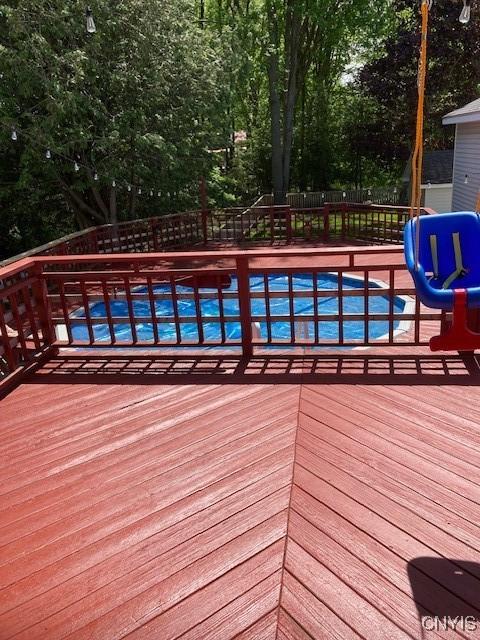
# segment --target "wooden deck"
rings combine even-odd
[[[423,353],[381,355],[363,351],[340,355],[258,356],[246,364],[231,355],[156,359],[148,356],[62,355],[52,360],[0,403],[0,449],[2,453],[0,492],[0,639],[172,640],[176,638],[260,640],[438,638],[480,638],[480,630],[469,630],[480,621],[480,371],[478,361]],[[468,617],[465,629],[429,631],[433,616]]]

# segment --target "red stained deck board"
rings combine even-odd
[[[146,454],[133,459],[128,459],[94,475],[90,473],[89,465],[83,465],[84,472],[89,474],[88,482],[82,480],[77,486],[70,482],[67,491],[63,492],[57,490],[37,495],[36,504],[32,499],[12,505],[5,512],[7,522],[16,522],[17,538],[25,535],[31,530],[37,530],[51,522],[60,520],[74,514],[76,526],[80,526],[82,515],[87,522],[92,520],[92,510],[98,504],[102,514],[106,515],[106,510],[115,508],[113,500],[120,499],[124,508],[137,497],[138,492],[154,489],[159,481],[168,481],[169,477],[183,478],[191,475],[191,465],[196,459],[201,472],[207,465],[216,468],[221,457],[228,459],[232,456],[255,445],[259,447],[278,433],[284,431],[295,418],[290,407],[284,407],[279,403],[277,418],[272,418],[272,422],[258,429],[256,421],[247,419],[231,425],[230,429],[222,430],[218,433],[212,428],[209,436],[189,446],[174,446],[179,443],[184,444],[184,437],[180,437],[171,442],[166,443],[162,454],[161,443],[157,448],[150,443],[143,444],[147,450]],[[6,543],[8,529],[2,528],[0,532],[0,543]],[[33,504],[36,516],[34,524],[27,516]],[[278,442],[283,447],[288,444],[288,438]],[[107,500],[102,509],[101,503]],[[199,435],[198,431],[194,431],[194,435]]]
[[[396,406],[389,402],[382,402],[382,398],[369,392],[369,388],[362,388],[361,392],[344,389],[341,396],[332,401],[327,393],[321,392],[319,388],[302,388],[302,397],[305,401],[308,397],[313,404],[321,408],[323,412],[328,411],[328,402],[332,408],[341,414],[340,418],[353,422],[376,434],[380,433],[382,438],[419,455],[437,464],[456,471],[461,475],[467,471],[470,480],[480,479],[480,452],[472,448],[474,424],[470,431],[471,439],[467,439],[468,444],[460,442],[458,435],[453,439],[451,429],[441,432],[437,421],[423,425],[416,415],[415,422],[403,416]],[[303,405],[303,412],[307,411]]]
[[[204,363],[169,366],[139,358],[115,374],[117,363],[105,356],[70,366],[68,357],[54,359],[0,403],[0,448],[3,458],[0,477],[0,638],[59,640],[68,637],[80,640],[155,639],[282,640],[421,637],[420,615],[450,608],[480,618],[480,566],[478,548],[480,513],[480,385],[459,358],[431,358],[421,349],[409,358],[393,349],[387,357],[374,350],[334,356],[305,355],[304,361],[259,356],[241,373],[232,357]],[[158,383],[137,384],[127,371],[158,373]],[[465,633],[426,632],[424,637],[465,638]],[[197,371],[216,371],[214,384]]]
[[[444,522],[455,515],[458,529],[462,539],[475,547],[480,531],[475,522],[480,522],[478,505],[468,499],[479,489],[468,486],[463,496],[460,491],[454,492],[441,483],[441,473],[439,473],[439,483],[435,482],[433,473],[431,479],[415,471],[416,458],[412,456],[410,466],[404,466],[371,449],[355,439],[346,437],[334,430],[324,429],[322,440],[310,432],[311,424],[302,414],[300,418],[301,426],[297,439],[297,444],[314,453],[318,451],[329,461],[363,482],[370,483],[381,493],[415,512],[420,504],[425,518],[441,528]],[[348,464],[344,465],[347,457]]]

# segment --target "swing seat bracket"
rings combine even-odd
[[[430,339],[430,349],[433,351],[472,351],[480,348],[480,333],[473,332],[468,326],[467,289],[454,289],[454,303],[451,323],[446,330],[439,335],[435,336]]]

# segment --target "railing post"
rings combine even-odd
[[[236,257],[236,268],[238,284],[238,292],[240,315],[242,338],[242,354],[244,358],[251,358],[253,354],[252,333],[252,326],[250,296],[249,263],[247,256]]]
[[[329,228],[330,224],[330,205],[326,204],[324,208],[324,241],[327,242],[329,241],[330,232]]]
[[[291,208],[288,204],[286,210],[286,228],[287,244],[290,244],[292,241],[292,215]]]
[[[32,287],[32,292],[35,298],[38,310],[38,313],[41,326],[43,339],[46,345],[52,345],[56,340],[56,336],[54,326],[52,320],[52,316],[50,304],[48,297],[47,284],[44,278],[42,265],[40,263],[35,269],[36,282]]]

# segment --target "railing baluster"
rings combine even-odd
[[[202,315],[201,302],[199,294],[199,281],[196,275],[193,280],[194,293],[195,311],[198,336],[198,340],[200,344],[204,344],[204,333]]]
[[[37,326],[30,297],[30,290],[28,286],[26,286],[21,289],[23,301],[27,314],[30,324],[33,339],[36,351],[41,349],[41,347]]]
[[[175,329],[176,334],[177,344],[180,345],[182,341],[182,337],[180,323],[179,318],[178,299],[176,287],[176,281],[174,277],[170,275],[170,283],[172,300],[172,304],[174,313]]]
[[[264,274],[264,281],[265,303],[266,318],[267,334],[267,342],[270,343],[272,342],[271,314],[270,297],[269,278],[268,274]]]
[[[344,299],[343,276],[343,271],[339,271],[337,274],[338,301],[338,308],[339,330],[339,345],[344,345],[344,326],[343,322],[344,310]]]
[[[369,344],[370,340],[369,331],[369,271],[365,269],[364,276],[364,340],[365,344]]]
[[[21,351],[24,361],[28,361],[28,351],[24,333],[23,319],[21,317],[19,312],[18,305],[17,290],[10,295],[10,302],[12,314],[15,325],[17,329],[18,337],[19,342]]]
[[[292,344],[296,344],[295,318],[294,305],[294,299],[293,280],[292,273],[288,273],[288,284],[289,306],[289,319],[291,339]]]
[[[11,345],[11,341],[13,338],[9,336],[7,326],[4,319],[5,307],[6,298],[0,298],[0,332],[2,339],[2,345],[4,349],[5,356],[10,373],[12,373],[16,369],[17,363],[14,351]]]
[[[110,296],[108,290],[106,279],[102,279],[102,290],[105,309],[110,336],[112,346],[116,343],[115,325],[114,327],[113,320],[111,311],[111,307]]]
[[[389,328],[389,343],[394,343],[394,326],[395,322],[394,315],[395,307],[394,309],[395,295],[395,270],[390,268],[389,273],[389,322],[388,320]]]
[[[65,284],[63,280],[58,283],[60,297],[60,301],[66,329],[67,333],[68,343],[71,344],[73,343],[73,339],[70,318],[67,305],[66,298]]]
[[[86,284],[83,279],[80,283],[80,287],[83,304],[84,308],[85,316],[89,338],[90,345],[93,345],[95,341],[94,333],[91,320],[91,316],[89,302],[87,293],[86,288]]]
[[[217,276],[217,290],[219,309],[220,328],[221,334],[221,341],[224,345],[226,341],[226,336],[225,321],[226,321],[224,309],[224,299],[222,287],[222,280],[220,276]]]
[[[156,306],[153,286],[151,277],[147,277],[147,286],[149,299],[150,309],[152,320],[152,324],[154,344],[159,344],[158,324],[157,321]]]
[[[131,289],[130,280],[129,276],[124,276],[124,285],[127,302],[128,315],[132,334],[132,343],[135,344],[138,342],[138,338],[135,320],[135,316],[133,304],[131,294]]]

